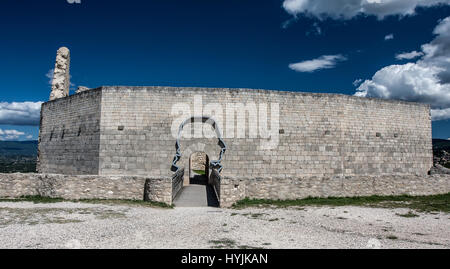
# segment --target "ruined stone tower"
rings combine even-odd
[[[69,96],[70,78],[70,53],[69,49],[65,47],[58,48],[55,64],[53,77],[52,84],[52,90],[50,96],[50,101]]]

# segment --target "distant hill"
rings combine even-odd
[[[443,150],[450,151],[450,140],[440,139],[433,139],[433,149],[439,150]]]
[[[27,173],[31,173],[36,172],[36,161],[37,157],[38,141],[0,141],[0,173],[14,173],[18,172]]]
[[[0,156],[6,157],[7,156],[37,156],[38,142],[39,141],[0,141]]]
[[[433,139],[433,159],[434,163],[438,163],[441,165],[445,167],[450,168],[450,140],[438,139]]]

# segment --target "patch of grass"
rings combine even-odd
[[[31,208],[8,208],[0,207],[0,214],[3,218],[0,218],[0,226],[7,226],[13,224],[35,225],[42,224],[57,224],[78,223],[86,221],[78,218],[81,216],[88,216],[90,215],[98,219],[104,220],[126,218],[127,209],[112,210],[98,207],[80,208],[43,208],[39,207]]]
[[[385,238],[389,239],[394,240],[398,239],[398,237],[393,235],[390,235]]]
[[[396,215],[407,218],[419,217],[419,215],[415,214],[411,211],[407,212],[409,213],[403,214],[399,214],[397,213]]]
[[[280,220],[277,218],[273,218],[275,219],[270,219],[267,221],[271,222],[278,221]]]
[[[241,245],[236,248],[241,249],[261,249],[263,248],[251,246],[245,245]]]
[[[259,219],[263,216],[268,214],[262,213],[245,213],[241,215],[248,217],[249,217],[253,219]]]
[[[76,209],[65,209],[43,208],[0,208],[0,214],[3,218],[0,218],[0,227],[15,224],[31,225],[46,224],[57,224],[78,223],[83,221],[78,219],[68,218],[61,216],[61,214],[73,214]]]
[[[255,213],[251,214],[251,217],[254,218],[259,218],[263,216],[265,214],[259,213]]]
[[[79,202],[95,204],[99,204],[120,205],[138,206],[149,207],[170,208],[172,208],[171,209],[175,207],[162,202],[149,201],[139,200],[132,200],[110,199],[103,200],[99,199],[80,199],[82,200],[77,200],[73,202]]]
[[[205,175],[206,174],[204,170],[191,170],[195,173],[201,175]]]
[[[210,240],[209,243],[215,245],[214,248],[225,248],[227,249],[232,248],[236,246],[236,242],[234,240],[226,238],[222,238],[224,239],[214,240]]]
[[[427,234],[419,233],[412,233],[415,235],[421,236],[425,236]]]
[[[66,200],[59,198],[51,198],[39,196],[23,196],[19,198],[7,199],[0,199],[0,202],[31,202],[35,204],[43,204],[58,203],[63,202]]]
[[[111,210],[103,210],[102,212],[98,213],[94,213],[98,219],[103,219],[101,220],[109,219],[126,218],[126,214],[123,212],[118,212]]]
[[[363,206],[370,207],[393,208],[409,208],[417,211],[426,212],[432,212],[439,211],[450,213],[450,193],[445,194],[426,196],[411,196],[407,195],[395,196],[378,196],[356,197],[351,197],[311,198],[292,200],[277,200],[255,199],[251,199],[247,198],[237,202],[232,206],[236,209],[239,209],[263,205],[266,206],[274,206],[282,208],[294,206],[296,207],[309,206]]]
[[[165,203],[159,202],[139,200],[131,200],[109,199],[88,199],[72,200],[68,200],[60,198],[51,198],[39,196],[23,196],[23,197],[12,199],[0,199],[0,202],[32,202],[36,204],[44,204],[65,202],[84,203],[96,204],[119,205],[141,206],[148,207],[173,208],[173,206]]]
[[[43,223],[46,224],[60,224],[77,223],[81,223],[85,221],[74,219],[66,219],[62,217],[56,217],[54,218],[45,219]],[[33,224],[40,224],[37,222]]]

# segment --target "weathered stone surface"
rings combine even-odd
[[[294,199],[312,196],[355,196],[359,195],[416,193],[431,194],[448,190],[448,181],[426,176],[432,166],[431,123],[430,109],[427,105],[397,101],[373,99],[342,95],[238,89],[173,88],[169,87],[103,87],[43,104],[40,134],[38,170],[42,173],[137,176],[154,178],[157,186],[161,186],[158,180],[174,177],[171,167],[175,149],[175,140],[171,128],[176,116],[172,114],[172,107],[182,102],[194,108],[194,96],[202,96],[203,105],[211,104],[224,108],[231,103],[279,104],[280,120],[278,146],[271,150],[260,149],[261,143],[267,140],[260,137],[248,138],[249,127],[258,123],[245,121],[246,138],[228,138],[225,130],[224,140],[228,147],[222,165],[221,179],[213,178],[215,188],[219,193],[224,206],[228,206],[240,199],[247,197],[277,199]],[[188,169],[190,155],[195,152],[205,152],[211,160],[217,160],[220,149],[217,138],[183,138],[180,142],[183,156],[177,165]],[[180,181],[165,182],[171,191],[164,199],[169,200],[180,187]],[[152,184],[149,180],[149,191],[162,192],[157,188],[151,188]]]
[[[288,178],[248,178],[222,177],[220,180],[220,203],[221,207],[230,207],[236,202],[245,198],[283,200],[292,200],[313,197],[347,197],[381,195],[423,195],[444,194],[450,192],[450,175],[439,175],[425,176],[412,175],[408,176],[359,176],[326,178],[312,177]]]
[[[39,173],[43,173],[77,175],[99,175],[100,122],[101,98],[101,91],[97,90],[92,90],[84,94],[71,95],[70,97],[49,102],[42,108],[39,135],[39,155],[37,167]]]
[[[207,157],[205,153],[203,152],[196,152],[191,155],[191,169],[194,170],[200,170],[205,171],[207,165],[206,161]]]
[[[172,180],[172,201],[174,200],[179,193],[183,187],[183,179],[185,170],[186,169],[182,168],[179,170],[173,175]],[[151,189],[151,186],[150,187]]]
[[[432,175],[439,174],[449,174],[450,176],[450,169],[447,168],[439,164],[435,164],[435,166],[430,170],[430,174]]]
[[[50,101],[62,98],[69,96],[70,80],[70,53],[69,49],[65,47],[61,47],[57,52],[53,78],[52,83],[52,90],[50,96]]]
[[[53,102],[45,103],[42,110],[40,154],[40,172],[46,173],[172,176],[171,166],[175,152],[175,139],[171,131],[173,122],[177,116],[171,113],[173,105],[183,102],[193,108],[194,96],[202,96],[203,105],[212,104],[225,109],[228,103],[261,103],[265,104],[278,103],[280,112],[280,133],[278,146],[272,150],[263,150],[259,147],[266,140],[260,137],[248,139],[249,125],[256,122],[245,121],[246,138],[228,138],[223,126],[225,119],[218,123],[224,130],[224,140],[228,147],[222,162],[224,168],[221,174],[227,176],[290,178],[300,176],[331,177],[335,176],[404,175],[427,174],[432,166],[431,122],[429,106],[398,101],[373,99],[342,95],[238,89],[173,88],[169,87],[103,87]],[[180,140],[182,157],[177,165],[188,169],[190,153],[205,152],[212,161],[217,159],[221,149],[216,138],[192,138]]]
[[[300,199],[310,197],[346,197],[380,195],[423,195],[442,194],[450,192],[450,175],[443,175],[421,176],[417,175],[401,176],[361,176],[324,178],[314,177],[284,178],[250,178],[222,177],[213,169],[210,180],[219,198],[221,207],[230,207],[236,202],[244,198],[267,199]],[[75,176],[48,174],[0,174],[0,198],[16,198],[24,196],[33,196],[38,195],[46,197],[70,199],[74,200],[85,199],[108,199],[151,200],[171,204],[182,186],[184,170],[180,170],[171,177],[108,176]]]
[[[172,180],[170,177],[164,178],[144,177],[122,176],[81,176],[48,174],[0,174],[0,198],[18,198],[24,196],[40,196],[54,198],[62,198],[71,200],[88,199],[115,199],[138,200],[143,200],[144,196],[149,200],[171,204],[172,202]],[[147,189],[146,185],[150,184],[152,186]]]
[[[90,88],[82,86],[78,86],[76,93],[78,93],[76,94],[91,90]]]
[[[221,187],[220,189],[221,183],[221,177],[219,172],[215,169],[211,169],[211,171],[208,181],[209,179],[208,184],[210,184],[213,188],[216,196],[218,200],[219,201],[220,201]]]

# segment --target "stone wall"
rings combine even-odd
[[[279,145],[270,151],[260,148],[265,139],[259,138],[249,138],[248,126],[258,124],[254,121],[246,122],[246,138],[228,138],[227,128],[223,127],[226,117],[220,123],[228,148],[224,157],[222,174],[228,176],[295,178],[300,176],[309,177],[357,176],[376,175],[426,175],[432,166],[431,121],[429,106],[420,104],[397,101],[363,98],[343,95],[237,89],[176,88],[165,87],[102,87],[102,96],[99,174],[147,175],[158,176],[171,174],[170,169],[174,154],[176,137],[172,136],[171,127],[180,114],[172,114],[172,109],[185,103],[191,107],[192,116],[196,116],[194,109],[194,96],[200,96],[204,107],[211,103],[216,108],[226,108],[227,104],[246,103],[267,104],[269,117],[271,104],[278,103],[280,112],[279,139]],[[217,160],[220,149],[216,139],[183,138],[180,142],[183,156],[178,166],[188,168],[190,154],[199,151],[204,152],[213,160]]]
[[[48,174],[0,174],[0,198],[18,198],[24,196],[40,196],[54,198],[61,198],[70,200],[91,199],[114,199],[137,200],[144,200],[144,197],[149,200],[171,204],[172,200],[171,178],[159,178],[128,176],[79,176]]]
[[[190,158],[191,158],[191,168],[192,170],[196,170],[205,171],[205,170],[207,166],[207,156],[205,153],[201,152],[195,152],[197,153],[193,153]]]
[[[359,176],[323,178],[316,177],[296,178],[246,178],[222,177],[220,188],[220,203],[221,207],[230,207],[236,202],[245,198],[257,199],[288,200],[292,200],[313,197],[347,197],[381,195],[423,195],[444,194],[450,192],[450,175],[414,176],[399,176]]]
[[[99,169],[100,120],[101,100],[101,90],[92,90],[92,91],[79,94],[45,103],[42,105],[39,138],[37,169],[39,173],[46,173],[74,175],[99,175]]]
[[[266,178],[224,177],[213,171],[210,179],[219,197],[221,207],[230,207],[236,202],[245,198],[264,199],[300,199],[310,197],[344,197],[382,195],[423,195],[442,194],[450,192],[450,175],[414,176],[366,176],[322,178],[314,177],[292,178]],[[174,197],[174,179],[183,177],[180,172],[171,177],[108,176],[78,176],[47,174],[0,174],[0,198],[18,198],[24,196],[39,196],[72,200],[89,199],[106,199],[149,200],[171,204]]]
[[[217,197],[218,201],[220,201],[221,187],[220,189],[221,183],[221,176],[219,172],[215,169],[211,169],[210,178],[209,176],[208,182],[213,188]]]
[[[40,135],[38,169],[42,173],[86,175],[114,175],[148,177],[163,180],[165,187],[172,189],[172,175],[171,167],[175,151],[175,140],[172,129],[178,130],[177,120],[181,117],[172,109],[185,105],[190,107],[192,116],[210,115],[206,108],[224,109],[230,104],[267,104],[269,120],[273,117],[270,110],[273,104],[279,104],[279,124],[273,131],[279,135],[279,145],[269,151],[260,147],[267,139],[249,137],[249,126],[261,125],[256,121],[244,121],[245,138],[228,138],[225,112],[221,121],[216,119],[228,148],[223,159],[222,180],[235,181],[247,178],[244,190],[239,183],[221,186],[221,199],[232,199],[237,188],[240,198],[247,196],[260,197],[256,190],[258,178],[263,178],[261,188],[271,194],[266,197],[277,198],[277,193],[293,187],[294,191],[287,198],[322,195],[318,190],[329,189],[328,195],[340,194],[334,190],[341,190],[344,195],[354,193],[338,188],[355,179],[351,186],[361,185],[363,191],[372,176],[382,176],[387,179],[400,178],[400,182],[427,174],[432,166],[431,121],[429,106],[399,101],[373,99],[342,95],[239,89],[176,88],[167,87],[103,87],[43,104]],[[177,166],[189,169],[189,156],[195,152],[205,152],[212,161],[217,160],[221,148],[218,144],[218,138],[182,138],[180,142],[182,157]],[[201,97],[203,112],[197,112],[193,96]],[[201,128],[205,124],[194,125],[195,129]],[[391,190],[390,184],[380,186]],[[182,132],[189,132],[188,124]]]
[[[172,180],[172,202],[178,194],[181,189],[182,189],[183,185],[185,169],[183,168],[181,168],[173,175]]]

